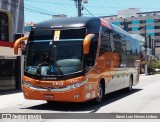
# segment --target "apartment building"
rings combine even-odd
[[[153,43],[153,45],[154,43],[156,48],[160,47],[160,11],[142,12],[141,11],[139,8],[128,8],[130,9],[120,10],[117,13],[117,15],[107,16],[103,16],[107,21],[111,22],[116,25],[132,34],[138,34],[144,36],[150,36],[152,39]],[[157,53],[159,53],[158,51]]]

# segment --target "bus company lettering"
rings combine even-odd
[[[61,81],[48,81],[50,82],[46,81],[39,81],[38,84],[48,85],[59,86],[63,86],[65,84]]]
[[[61,81],[54,81],[53,84],[55,86],[63,86],[64,83]]]
[[[66,80],[71,83],[76,83],[82,81],[82,79],[78,78],[80,79],[78,79]]]
[[[42,77],[43,80],[57,80],[57,77]]]

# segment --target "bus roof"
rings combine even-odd
[[[42,22],[39,23],[34,26],[35,29],[51,29],[55,28],[55,29],[59,28],[63,29],[64,28],[73,28],[86,27],[90,25],[95,25],[93,26],[97,25],[100,26],[100,18],[96,17],[72,17],[70,18],[65,18],[55,19],[49,20]]]
[[[99,30],[100,25],[105,21],[107,22],[105,23],[107,23],[109,27],[108,28],[124,35],[128,36],[132,38],[132,37],[129,33],[118,27],[113,24],[110,23],[105,20],[98,17],[72,17],[70,18],[65,18],[53,19],[41,22],[37,24],[32,28],[35,29],[58,29],[75,28],[88,27],[88,28],[90,27],[98,32]]]

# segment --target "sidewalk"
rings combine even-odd
[[[20,90],[0,90],[0,96],[5,95],[11,94],[20,93],[22,92],[21,88]]]

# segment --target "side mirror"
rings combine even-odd
[[[90,47],[90,43],[91,39],[96,35],[93,34],[88,34],[85,38],[83,42],[83,54],[88,54],[89,52]]]
[[[17,55],[18,55],[18,45],[22,42],[29,39],[27,38],[29,37],[22,37],[18,39],[14,42],[14,54]]]

